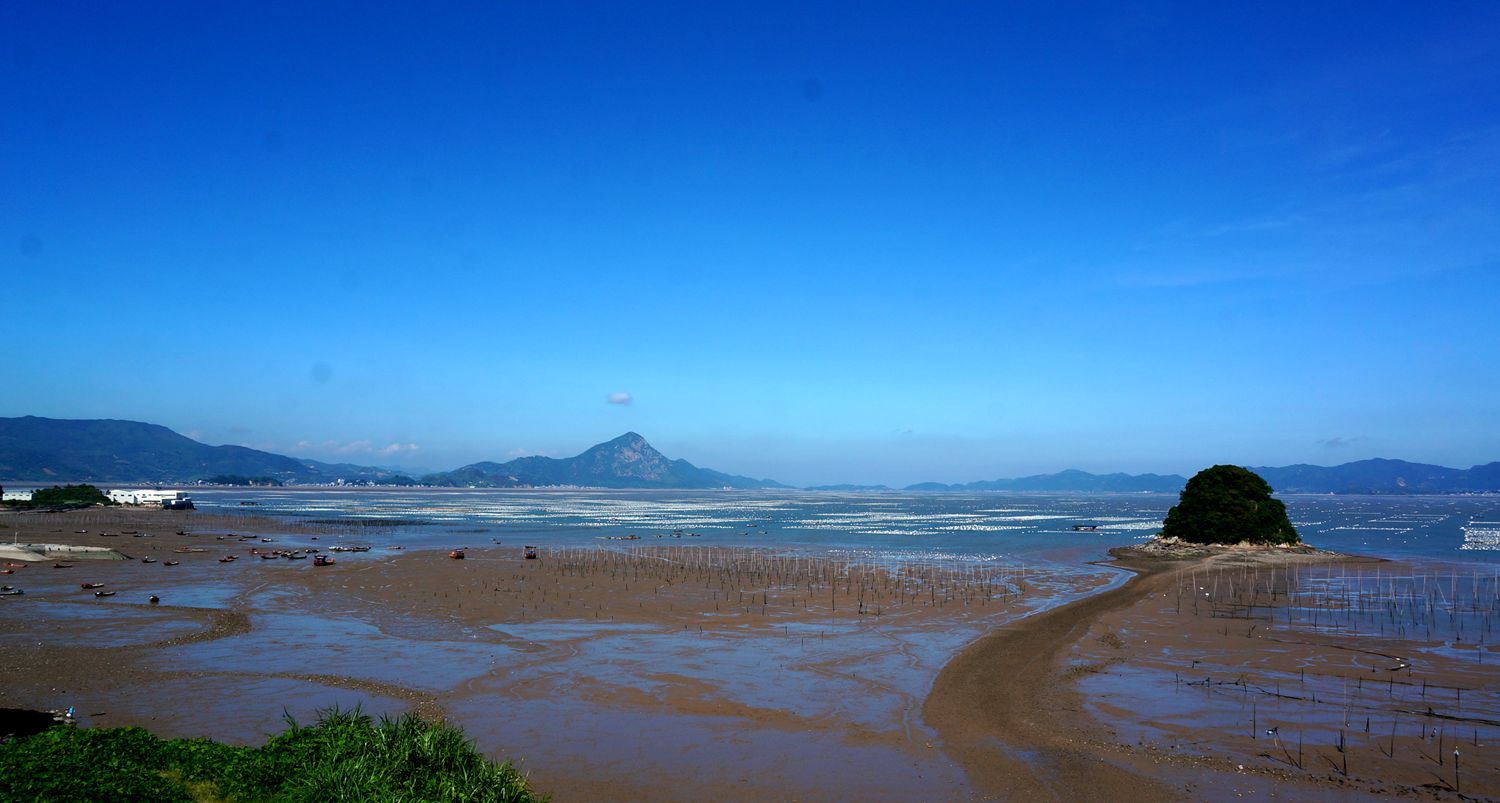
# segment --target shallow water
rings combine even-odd
[[[778,551],[824,554],[872,561],[933,562],[1060,561],[1073,566],[1104,558],[1108,548],[1150,537],[1177,499],[1173,494],[894,493],[857,494],[753,491],[471,490],[194,489],[199,508],[219,513],[282,516],[299,521],[383,520],[404,523],[389,527],[324,524],[336,537],[419,547],[445,547],[491,543],[621,547],[654,544],[764,546]],[[1500,544],[1488,535],[1500,525],[1500,497],[1452,496],[1293,496],[1282,497],[1305,542],[1328,549],[1380,556],[1495,563],[1500,560]],[[640,541],[600,540],[634,534]],[[1095,531],[1075,531],[1074,525],[1096,525]]]

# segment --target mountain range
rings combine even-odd
[[[159,425],[121,420],[72,420],[28,417],[0,418],[0,479],[57,482],[113,482],[182,483],[226,477],[268,479],[288,484],[326,484],[337,483],[413,485],[420,481],[388,469],[293,458],[246,447],[206,445]],[[570,458],[526,457],[503,463],[482,462],[422,477],[420,484],[465,487],[512,487],[565,485],[620,488],[763,488],[786,487],[776,482],[726,474],[665,457],[633,431]]]
[[[499,488],[549,486],[686,489],[703,488],[787,488],[776,481],[728,474],[665,457],[637,433],[629,432],[569,458],[524,457],[504,462],[480,462],[415,478],[390,469],[295,458],[235,445],[209,446],[155,424],[117,420],[71,420],[30,417],[0,418],[0,479],[49,482],[182,483],[221,477],[268,478],[287,484],[345,483]],[[1461,469],[1389,459],[1369,459],[1328,467],[1300,464],[1282,467],[1250,467],[1281,493],[1414,494],[1500,492],[1500,461]],[[957,484],[917,483],[902,491],[1179,492],[1187,480],[1179,475],[1113,473],[1100,475],[1072,469],[1062,472]],[[889,491],[884,485],[825,485],[807,489],[833,491]]]
[[[157,424],[108,419],[88,420],[53,419],[28,416],[16,418],[0,418],[0,478],[62,482],[191,482],[217,476],[269,478],[285,483],[332,483],[339,480],[383,484],[413,484],[412,479],[389,469],[298,459],[235,445],[208,446]]]

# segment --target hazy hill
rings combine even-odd
[[[1012,479],[1001,479],[960,484],[926,483],[909,486],[905,490],[950,491],[972,491],[995,490],[1022,491],[1160,492],[1177,493],[1187,481],[1183,476],[1150,474],[1132,475],[1117,473],[1098,475],[1075,469],[1069,469],[1058,473],[1035,475]]]
[[[424,484],[455,486],[497,487],[568,485],[619,488],[764,488],[785,487],[773,481],[731,475],[695,466],[685,460],[669,460],[640,436],[632,431],[610,441],[599,444],[572,458],[524,457],[502,463],[480,462],[451,471],[428,475],[421,479]]]
[[[1385,494],[1434,494],[1484,492],[1500,492],[1500,462],[1460,469],[1388,459],[1370,459],[1329,467],[1301,464],[1283,467],[1251,467],[1278,493]],[[1131,475],[1120,473],[1097,475],[1077,470],[1067,470],[1058,473],[962,484],[925,483],[909,486],[904,490],[923,491],[968,491],[991,490],[1029,491],[1154,492],[1178,493],[1187,481],[1179,475]]]
[[[1292,493],[1386,494],[1408,494],[1500,491],[1500,462],[1460,469],[1388,459],[1369,459],[1331,467],[1300,464],[1283,467],[1259,467],[1250,469],[1261,475],[1277,492]]]
[[[394,472],[361,466],[324,464],[233,445],[210,446],[193,440],[160,425],[121,420],[71,420],[30,417],[0,418],[0,478],[57,482],[81,481],[162,483],[191,482],[219,475],[273,478],[290,483],[325,483],[342,479],[348,481],[399,482],[402,478]]]

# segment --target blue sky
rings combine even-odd
[[[1493,3],[1264,5],[1173,4],[443,4],[439,10],[371,4],[86,4],[13,0],[0,6],[0,343],[0,415],[127,418],[161,423],[210,443],[238,443],[321,459],[440,468],[527,453],[568,455],[629,429],[696,464],[795,483],[961,481],[1061,470],[1190,472],[1217,462],[1330,464],[1379,455],[1463,466],[1500,458],[1500,7]]]

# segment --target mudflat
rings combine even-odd
[[[5,517],[18,539],[108,545],[129,558],[61,569],[35,563],[9,576],[28,593],[0,608],[0,704],[34,708],[74,707],[84,725],[142,724],[163,735],[256,742],[281,728],[284,710],[305,722],[319,707],[361,705],[373,713],[417,712],[457,723],[490,755],[515,759],[541,790],[562,799],[728,799],[856,796],[865,799],[955,799],[972,795],[971,782],[922,719],[922,700],[943,662],[997,624],[1095,588],[1108,577],[1040,567],[961,568],[937,563],[893,566],[778,555],[754,548],[650,546],[608,541],[598,549],[539,548],[537,560],[526,559],[523,542],[469,544],[460,560],[441,550],[400,549],[385,529],[137,510]],[[328,567],[288,555],[314,549],[336,561]],[[84,582],[118,593],[101,600]]]
[[[1136,573],[1126,585],[1007,625],[973,643],[944,667],[923,711],[983,795],[1000,799],[1195,799],[1274,794],[1299,799],[1362,799],[1393,794],[1457,799],[1500,795],[1500,695],[1494,666],[1485,666],[1484,622],[1495,622],[1494,585],[1480,585],[1477,572],[1461,580],[1479,592],[1429,614],[1435,618],[1469,605],[1473,650],[1442,650],[1452,634],[1397,631],[1401,618],[1421,620],[1424,601],[1414,584],[1439,581],[1393,563],[1309,551],[1225,549],[1163,551],[1119,549],[1114,563]],[[1392,600],[1407,593],[1406,610]],[[1440,579],[1457,587],[1455,574]]]
[[[1323,554],[1119,551],[1113,564],[1133,573],[1123,585],[1064,568],[861,564],[726,547],[649,547],[611,541],[600,549],[541,549],[531,561],[519,542],[471,544],[460,561],[443,550],[404,550],[381,528],[164,511],[100,510],[0,516],[8,540],[111,547],[127,560],[25,565],[0,581],[28,591],[0,601],[0,707],[74,708],[84,725],[143,725],[164,736],[203,736],[249,744],[333,704],[389,715],[409,711],[458,723],[488,755],[514,759],[539,789],[560,799],[1069,799],[1121,794],[1129,799],[1203,799],[1246,794],[1355,799],[1390,793],[1446,798],[1500,796],[1500,705],[1484,641],[1497,621],[1492,579],[1422,576],[1402,566]],[[312,549],[336,562],[314,567]]]

